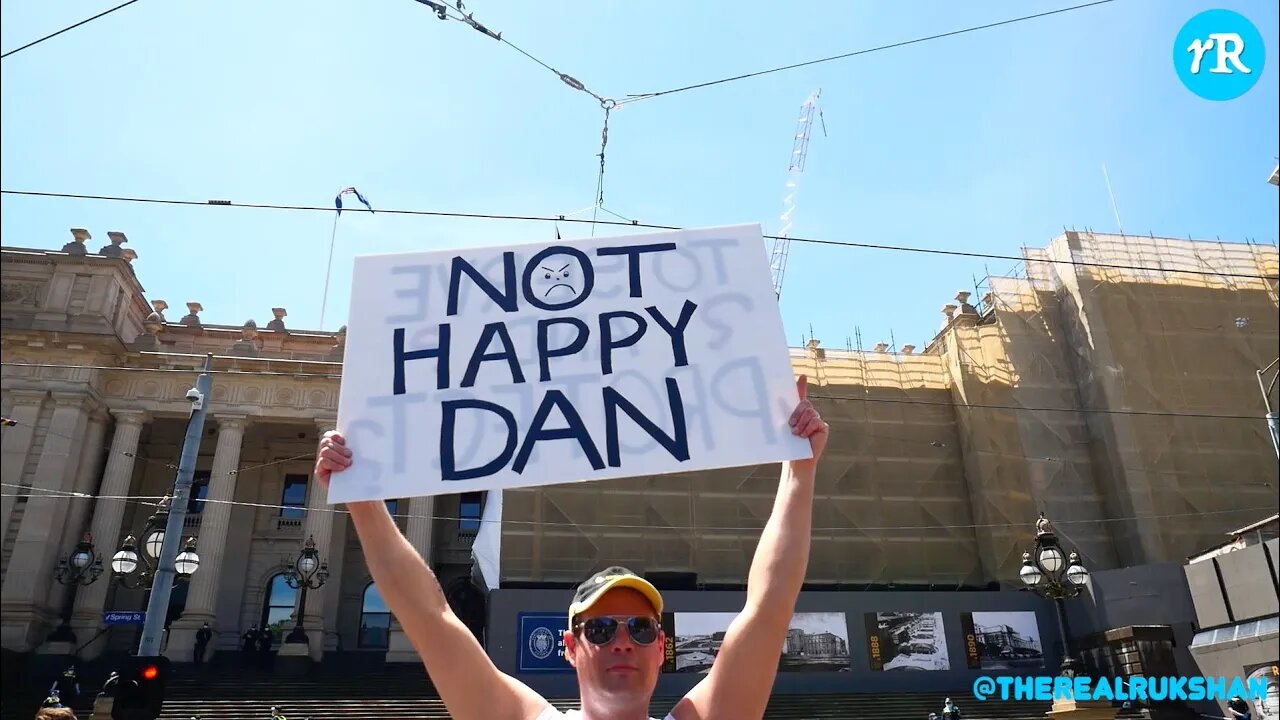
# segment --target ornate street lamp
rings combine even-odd
[[[104,571],[101,559],[96,553],[91,534],[86,532],[69,556],[60,560],[56,572],[55,578],[60,584],[69,585],[89,585],[96,581]]]
[[[156,511],[148,518],[142,532],[143,540],[140,553],[138,541],[134,535],[128,535],[111,560],[111,567],[116,582],[129,589],[145,588],[150,589],[158,568],[159,558],[164,542],[169,513],[168,509],[169,497],[160,500]],[[175,568],[178,580],[183,581],[189,580],[199,566],[199,558],[196,552],[196,539],[190,536],[184,545],[183,551],[175,558]]]
[[[86,532],[81,540],[66,558],[60,559],[55,574],[55,579],[59,584],[71,586],[88,586],[97,580],[104,571],[101,558],[96,553],[91,534]],[[65,599],[60,625],[49,637],[49,641],[62,641],[75,642],[75,636],[70,627],[70,622],[74,601],[74,595],[68,595]]]
[[[1060,633],[1063,640],[1063,659],[1060,674],[1073,677],[1076,673],[1076,664],[1070,641],[1070,634],[1064,601],[1080,595],[1090,578],[1088,570],[1081,564],[1079,556],[1074,550],[1066,554],[1057,539],[1050,522],[1042,511],[1036,523],[1035,547],[1032,551],[1023,553],[1023,566],[1019,575],[1026,588],[1055,602]]]
[[[303,623],[308,589],[317,589],[324,585],[328,578],[329,573],[326,562],[321,562],[312,536],[309,536],[302,550],[292,566],[284,574],[284,578],[289,587],[301,590],[295,625],[284,642],[291,644],[304,644],[308,642]]]

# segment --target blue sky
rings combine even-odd
[[[1067,226],[1116,230],[1101,165],[1108,167],[1126,232],[1274,243],[1277,233],[1277,189],[1264,182],[1277,161],[1277,17],[1275,2],[1119,0],[1109,5],[626,105],[612,115],[604,207],[640,221],[693,227],[756,222],[776,233],[795,118],[807,94],[819,87],[828,135],[813,138],[792,232],[798,236],[1007,254],[1045,243]],[[339,188],[355,184],[376,207],[538,215],[570,213],[593,203],[602,114],[597,103],[510,49],[411,0],[141,2],[3,60],[0,70],[0,179],[5,189],[327,206]],[[931,1],[642,3],[473,1],[466,8],[503,36],[607,97],[654,91],[1071,5],[1070,0],[966,3]],[[127,233],[148,297],[168,300],[175,320],[189,299],[203,302],[207,323],[268,322],[272,306],[288,307],[290,328],[317,328],[333,214],[4,197],[0,219],[4,246],[59,248],[75,226],[89,228],[95,251],[114,229]],[[811,326],[827,347],[842,347],[858,327],[866,348],[882,340],[923,345],[941,322],[939,308],[978,276],[1006,273],[1015,263],[793,244],[781,305],[789,343],[798,345]],[[549,224],[350,214],[341,219],[326,327],[345,323],[351,258],[359,254],[550,240]],[[1187,18],[1212,7],[1234,8],[1258,25],[1269,52],[1263,77],[1249,93],[1228,103],[1203,101],[1181,86],[1171,61],[1172,41]],[[74,0],[56,3],[4,3],[0,43],[5,51],[116,4]],[[561,226],[566,239],[588,234],[586,226]]]

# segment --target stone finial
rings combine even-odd
[[[158,299],[151,302],[156,314],[160,314],[162,322],[164,320],[163,313],[169,307],[167,302],[161,299]]]
[[[132,344],[133,349],[142,351],[159,349],[159,336],[164,330],[166,321],[162,314],[163,308],[168,306],[162,301],[156,301],[152,304],[156,309],[143,320],[143,332],[136,337]]]
[[[994,303],[995,296],[993,292],[987,292],[982,296],[981,301],[984,306],[989,309],[993,307]]]
[[[966,303],[971,294],[966,291],[958,291],[955,297],[956,301],[962,305]]]
[[[334,361],[341,361],[344,357],[347,332],[347,327],[344,325],[339,328],[335,337],[335,344],[330,350],[327,356],[327,360]]]
[[[958,311],[960,315],[978,315],[976,308],[967,301],[971,294],[965,291],[961,291],[956,294],[955,300],[959,303]]]
[[[201,322],[198,315],[203,309],[202,305],[198,302],[187,302],[186,305],[188,309],[189,313],[179,321],[183,326],[201,327]]]
[[[915,348],[915,346],[911,344],[907,344],[902,347],[902,353],[905,355],[913,355]]]
[[[121,257],[127,262],[131,263],[136,260],[138,256],[137,252],[132,249],[125,248],[121,253]]]
[[[103,247],[99,251],[99,255],[108,257],[123,258],[125,250],[120,246],[128,241],[126,236],[122,233],[117,231],[112,231],[108,233],[111,244]]]
[[[231,350],[231,354],[249,356],[255,356],[259,353],[256,341],[259,336],[259,334],[256,322],[250,319],[242,326],[241,333],[241,339],[234,344]]]
[[[875,344],[874,348],[875,352],[880,353],[886,353],[888,348],[888,344],[883,342]]]
[[[952,304],[943,305],[941,312],[944,314],[945,318],[941,326],[942,329],[946,329],[950,325],[954,318],[955,311],[957,310],[957,306]]]
[[[267,329],[274,331],[285,331],[286,329],[283,318],[287,316],[287,312],[285,308],[276,307],[278,308],[272,308],[274,319],[267,324]]]
[[[92,239],[87,230],[80,228],[72,228],[73,241],[65,244],[60,251],[74,255],[87,255],[87,250],[84,243],[88,239]]]
[[[820,340],[811,337],[806,343],[805,347],[812,355],[816,359],[821,360],[825,359],[825,349],[820,347]]]

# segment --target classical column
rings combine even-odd
[[[81,540],[86,530],[90,508],[96,503],[90,496],[95,494],[100,476],[100,463],[109,415],[105,408],[99,407],[90,414],[80,454],[74,488],[75,492],[85,496],[69,499],[70,507],[65,525],[61,530],[61,540],[55,561],[66,558]],[[60,613],[65,611],[66,605],[84,586],[76,585],[62,586],[51,585],[50,608]],[[116,549],[113,545],[102,547],[95,538],[95,549],[103,561],[104,570],[109,568],[109,562]]]
[[[94,496],[100,476],[100,463],[109,417],[109,413],[103,408],[98,408],[90,414],[73,491],[85,495]],[[82,538],[90,509],[94,504],[92,497],[75,497],[70,502],[70,508],[58,555],[60,557],[66,556]],[[104,559],[104,564],[115,550],[114,546]]]
[[[434,497],[414,497],[409,500],[405,536],[430,567],[432,563],[431,544],[433,527]],[[389,639],[389,647],[386,657],[386,662],[420,662],[420,659],[398,622],[393,621]]]
[[[201,563],[190,581],[185,609],[180,619],[171,624],[168,650],[172,657],[185,661],[193,653],[195,633],[204,621],[215,624],[221,567],[228,534],[233,507],[230,503],[234,498],[243,438],[248,419],[242,415],[214,415],[218,428],[217,442],[210,475],[208,496],[201,517],[197,549]]]
[[[27,499],[0,596],[0,640],[6,648],[29,650],[40,644],[58,613],[45,607],[61,537],[59,530],[65,523],[70,500],[64,493],[73,489],[90,410],[90,396],[82,393],[53,392],[54,408],[32,484],[32,496]]]
[[[128,501],[103,499],[97,502],[90,525],[96,547],[102,555],[107,571],[98,581],[77,592],[72,619],[72,626],[80,643],[88,642],[101,628],[104,604],[111,582],[110,559],[118,549],[123,536],[121,529]],[[144,424],[149,421],[148,414],[139,410],[111,410],[115,420],[115,429],[99,492],[102,496],[126,496],[130,494],[140,436]],[[103,649],[102,644],[96,643],[83,649],[81,657],[86,660],[96,657]]]
[[[34,438],[34,431],[43,405],[48,393],[44,391],[30,390],[14,390],[6,392],[13,400],[11,418],[15,424],[4,429],[2,444],[0,448],[0,482],[16,485],[20,484]],[[19,491],[17,487],[1,486],[4,492],[0,500],[0,543],[7,537],[8,529]]]
[[[327,489],[314,479],[313,475],[308,488],[307,508],[302,535],[304,540],[309,537],[314,539],[321,563],[329,563],[330,576],[326,584],[337,584],[340,588],[341,578],[340,565],[335,563],[332,555],[334,528],[334,509],[327,503]],[[325,622],[325,602],[328,586],[308,592],[303,624],[307,632],[309,653],[312,660],[318,661],[322,659],[325,648],[326,627]],[[314,420],[320,436],[336,427],[336,418],[323,417]]]

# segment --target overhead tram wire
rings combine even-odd
[[[503,519],[478,521],[520,526],[565,527],[664,531],[671,530],[760,532],[760,526],[727,527],[698,525],[687,526],[673,525],[637,525],[606,523],[588,523],[535,520]],[[3,492],[0,496],[21,498],[83,499],[110,500],[154,507],[167,496],[100,495],[0,481],[0,486],[33,492]],[[851,527],[847,526],[813,528],[815,532],[830,533],[842,531],[877,532],[1004,528],[1023,527],[1026,523],[1005,523],[917,525],[913,526]],[[1197,512],[1110,517],[1087,520],[1054,520],[1055,525],[1089,525],[1098,523],[1129,522],[1137,520],[1150,520],[1261,512],[1256,506],[1232,509]],[[242,507],[277,509],[296,507],[277,504],[203,498],[197,502]],[[456,520],[456,517],[395,513],[392,517],[409,519]],[[338,514],[349,514],[349,510],[330,507],[315,507],[308,510]]]
[[[581,91],[597,100],[603,106],[609,101],[586,87],[583,83],[567,73],[562,72],[503,37],[503,33],[494,31],[474,18],[474,12],[467,13],[463,2],[452,3],[447,0],[416,0],[419,2],[437,9],[439,17],[452,19],[468,25],[479,32],[510,47],[535,63],[553,73],[565,84],[575,90]],[[447,13],[452,10],[457,16]]]
[[[199,201],[34,191],[0,190],[0,195],[187,206],[333,213],[332,206],[315,206],[259,203],[241,203],[224,200]],[[595,223],[612,226],[665,230],[683,230],[678,226],[647,223],[570,218],[563,215],[554,216],[472,213],[446,211],[379,209],[379,214],[483,220],[576,223]],[[1028,258],[1014,255],[918,247],[799,237],[789,237],[791,242],[875,250],[916,253],[960,257],[1007,260],[1027,262]],[[1031,262],[1040,263],[1170,274],[1258,280],[1269,280],[1270,276],[1241,273],[1233,273],[1087,261],[1071,259],[1035,258]],[[361,208],[349,208],[344,212],[369,212]],[[780,240],[780,236],[764,235],[765,239]]]
[[[1133,416],[1196,418],[1223,420],[1227,419],[1257,421],[1260,417],[1251,415],[1113,409],[1109,408],[1079,408],[1005,405],[991,404],[969,404],[959,405],[934,401],[833,395],[810,392],[809,397],[840,401],[915,405],[950,407],[960,409],[1002,410],[1024,412],[1053,412]],[[176,368],[153,368],[137,366],[108,366],[50,363],[27,363],[0,361],[0,366],[6,367],[97,370],[105,371],[184,373],[188,374],[202,371]],[[210,374],[241,375],[288,376],[298,378],[341,379],[341,374],[276,371],[220,370],[208,370]],[[306,363],[306,360],[282,360],[286,362]]]
[[[737,81],[798,68],[829,62],[930,41],[1018,23],[1089,8],[1114,2],[1116,0],[1097,0],[1092,2],[985,24],[864,49],[827,57],[709,81],[652,93],[632,94],[618,101],[619,105],[627,104],[668,95]]]
[[[64,33],[117,11],[138,1],[139,0],[128,0],[123,3],[100,13],[19,47],[1,54],[0,55],[1,60]]]

